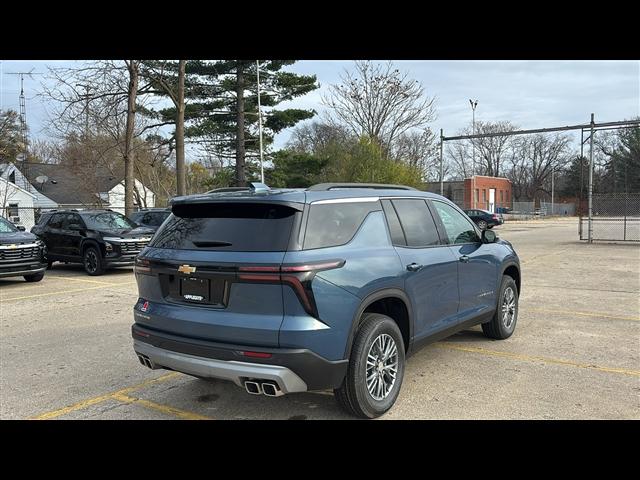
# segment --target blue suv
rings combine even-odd
[[[258,183],[247,189],[178,197],[172,201],[172,213],[138,257],[134,268],[140,296],[134,308],[134,350],[143,366],[180,371],[196,377],[231,380],[251,394],[275,396],[296,392],[332,389],[339,404],[354,416],[377,418],[392,407],[400,391],[407,357],[421,346],[478,324],[489,338],[507,339],[515,330],[521,284],[519,259],[510,242],[498,239],[492,230],[482,231],[455,205],[441,196],[401,186],[370,184],[319,184],[309,188],[272,190]]]

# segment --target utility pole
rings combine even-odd
[[[554,215],[554,170],[555,170],[553,166],[552,165],[551,180],[551,215]]]
[[[264,176],[263,153],[263,144],[262,123],[261,108],[260,85],[260,67],[259,60],[256,60],[257,93],[258,118],[259,132],[259,147],[260,155],[261,177],[261,183],[265,184],[264,183]]]
[[[85,102],[84,110],[85,116],[84,135],[85,141],[88,137],[89,129],[89,103],[90,97],[89,92],[93,87],[89,85],[85,84],[77,84],[76,87],[84,88],[85,92],[84,95],[78,95],[82,98],[84,98]]]
[[[593,225],[592,221],[593,209],[592,203],[593,187],[593,147],[594,125],[594,115],[592,112],[591,117],[590,149],[589,168],[588,198],[588,243],[593,243]]]
[[[443,137],[444,139],[443,133],[443,129],[441,129],[440,132],[440,195],[443,196]]]
[[[474,209],[476,208],[475,191],[475,139],[472,139],[472,200],[472,208]],[[469,101],[471,105],[472,111],[472,134],[475,135],[475,110],[478,103],[477,99],[474,101],[470,99]]]

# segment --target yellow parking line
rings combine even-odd
[[[586,312],[567,310],[544,309],[534,308],[526,308],[526,311],[532,311],[544,313],[560,314],[564,314],[580,316],[607,318],[623,320],[634,321],[640,321],[640,317],[622,316],[616,316],[603,313],[599,312]]]
[[[156,403],[148,400],[143,399],[120,394],[115,394],[111,397],[123,403],[129,404],[134,403],[159,412],[186,420],[213,420],[212,418],[200,415],[199,414],[183,410],[173,407]]]
[[[115,287],[131,285],[135,284],[135,282],[129,282],[127,283],[110,284],[104,285],[100,285],[92,287],[88,287],[76,289],[65,290],[50,292],[39,294],[29,295],[16,297],[2,298],[2,301],[22,300],[27,299],[49,296],[62,294],[82,292],[90,290],[98,289],[102,289],[110,287]]]
[[[550,364],[562,365],[611,373],[623,374],[633,376],[640,376],[640,371],[636,370],[630,370],[619,368],[603,367],[595,365],[584,364],[558,359],[536,356],[523,355],[510,352],[488,350],[483,348],[464,346],[458,344],[444,343],[438,343],[434,345],[440,348],[470,352],[485,355],[508,358],[531,362],[537,361]]]
[[[46,420],[56,418],[63,415],[66,415],[72,412],[84,409],[93,405],[112,399],[119,395],[125,395],[131,392],[153,384],[163,382],[172,379],[179,375],[177,372],[172,372],[167,374],[117,391],[103,395],[84,400],[57,410],[55,410],[43,413],[30,418],[36,420]]]

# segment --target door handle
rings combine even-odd
[[[412,263],[406,266],[406,267],[408,271],[413,272],[419,271],[423,266],[416,263]]]
[[[459,260],[460,262],[467,263],[469,262],[469,256],[465,255],[464,255],[459,258]]]

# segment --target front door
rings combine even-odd
[[[495,196],[496,190],[492,188],[492,189],[489,190],[489,210],[491,213],[495,213]]]
[[[462,321],[494,310],[497,302],[496,291],[498,287],[497,282],[499,264],[495,261],[497,244],[486,244],[482,242],[476,227],[456,208],[446,203],[431,199],[432,204],[447,235],[450,250],[457,260],[459,281],[459,316]]]

